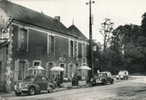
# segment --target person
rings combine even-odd
[[[76,74],[78,73],[75,73],[72,79],[72,86],[78,86],[79,78],[80,77]]]
[[[61,79],[60,75],[57,75],[55,79],[55,82],[57,87],[61,87]]]

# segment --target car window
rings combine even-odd
[[[37,76],[35,79],[35,81],[47,81],[47,78],[43,76]]]
[[[29,76],[25,78],[24,81],[34,81],[34,77],[30,76]]]
[[[37,77],[36,76],[35,81],[42,81],[41,77]]]

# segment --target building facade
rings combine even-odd
[[[6,84],[4,85],[12,86],[14,82],[23,80],[25,78],[27,69],[33,66],[41,66],[45,68],[48,72],[48,77],[51,78],[53,77],[51,72],[50,69],[55,66],[59,66],[64,68],[63,77],[66,78],[71,79],[73,75],[77,72],[79,67],[84,64],[87,64],[87,52],[88,40],[80,31],[75,25],[73,25],[68,28],[65,27],[60,21],[60,17],[58,16],[54,18],[50,17],[46,15],[21,6],[10,2],[5,0],[1,0],[0,3],[0,15],[1,34],[0,36],[8,36],[7,40],[0,43],[0,81],[4,83],[6,82]],[[6,27],[8,31],[2,33],[2,30],[5,29]],[[11,23],[9,26],[7,23],[11,18]],[[83,72],[83,77],[88,74],[84,75],[84,73]],[[6,77],[8,78],[3,78]]]

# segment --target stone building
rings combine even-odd
[[[36,66],[41,66],[45,68],[48,72],[49,77],[51,77],[51,74],[50,69],[54,66],[60,66],[64,68],[63,77],[66,78],[71,78],[72,76],[82,64],[87,64],[87,52],[88,40],[80,31],[75,25],[73,25],[68,28],[63,25],[60,21],[60,17],[58,16],[57,16],[53,18],[46,15],[21,6],[13,3],[6,0],[1,0],[0,3],[0,18],[1,34],[0,36],[3,38],[2,36],[7,36],[5,41],[1,42],[0,45],[0,89],[4,85],[11,86],[16,81],[20,81],[24,79],[26,75],[26,72],[29,67]],[[3,29],[7,31],[2,33]],[[10,25],[9,26],[8,22],[11,21]]]

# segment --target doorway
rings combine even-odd
[[[18,80],[24,80],[25,76],[26,68],[26,61],[22,60],[20,60],[19,63],[19,67],[18,76]]]

